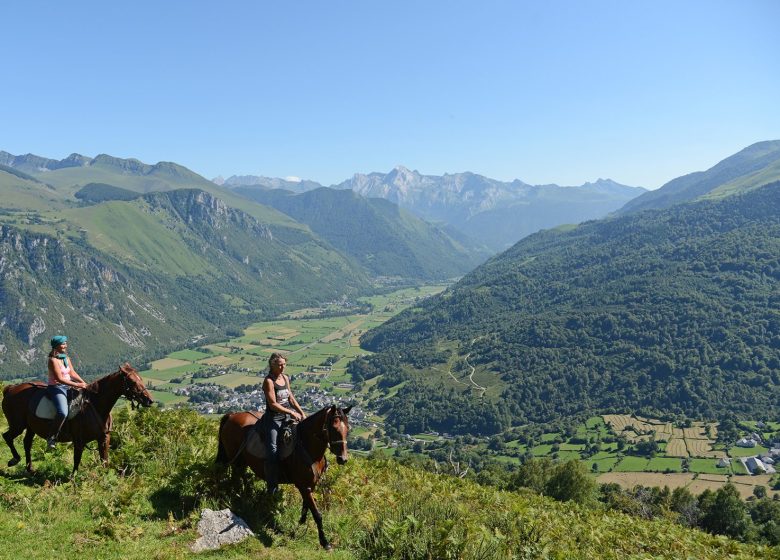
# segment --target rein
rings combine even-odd
[[[332,414],[336,414],[337,417],[342,419],[343,421],[347,421],[345,416],[333,412],[333,409],[329,409],[326,415],[325,421],[323,425],[322,430],[321,439],[323,439],[328,447],[338,444],[347,444],[347,440],[341,439],[335,440],[331,440],[330,437],[329,423]]]

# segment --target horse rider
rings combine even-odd
[[[264,468],[268,494],[275,494],[278,489],[279,467],[279,436],[283,426],[289,418],[296,422],[301,421],[306,416],[292,393],[288,376],[283,373],[286,365],[286,358],[281,353],[272,353],[269,359],[269,374],[264,378],[263,386],[266,402],[266,412],[264,416],[266,435],[267,455]]]
[[[86,383],[76,372],[67,355],[68,345],[66,336],[58,335],[51,338],[50,344],[52,349],[48,355],[48,377],[47,394],[54,404],[56,411],[55,417],[51,424],[51,432],[47,442],[49,449],[54,449],[61,429],[68,414],[68,406],[67,393],[68,387],[83,389],[87,387]]]

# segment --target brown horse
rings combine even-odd
[[[112,423],[111,410],[121,396],[126,397],[134,405],[151,406],[153,399],[145,388],[142,380],[138,373],[129,363],[125,363],[115,372],[107,375],[91,383],[84,389],[85,399],[81,411],[71,419],[66,421],[59,433],[58,441],[62,442],[73,441],[74,459],[73,474],[78,468],[85,445],[91,441],[97,441],[100,455],[104,465],[108,465],[110,434]],[[36,394],[45,390],[45,384],[41,382],[27,382],[4,387],[3,394],[2,410],[10,426],[3,436],[14,457],[7,463],[9,467],[18,464],[21,458],[14,445],[13,440],[26,430],[23,440],[27,470],[32,472],[31,451],[32,444],[35,434],[46,439],[50,434],[52,421],[36,417],[30,406],[31,401]]]
[[[288,458],[279,461],[279,483],[294,484],[301,494],[303,502],[300,524],[304,524],[309,510],[316,522],[320,545],[328,550],[332,548],[325,536],[322,524],[322,518],[313,496],[313,490],[327,467],[325,453],[328,448],[336,456],[338,465],[348,461],[347,437],[349,429],[349,422],[347,416],[351,407],[341,409],[334,405],[323,409],[305,419],[298,424],[297,433],[298,442],[294,451]],[[217,462],[231,465],[241,474],[248,467],[259,477],[265,479],[264,461],[246,453],[245,442],[250,431],[255,429],[258,417],[248,411],[224,415],[220,423]]]

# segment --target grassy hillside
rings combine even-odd
[[[282,503],[274,507],[262,494],[264,483],[249,478],[245,484],[232,484],[212,463],[216,447],[217,422],[186,411],[141,410],[133,412],[125,409],[116,417],[110,470],[99,468],[94,452],[87,452],[76,484],[69,482],[70,446],[60,445],[54,453],[43,454],[43,440],[37,439],[32,457],[39,470],[30,477],[19,467],[0,470],[0,549],[31,560],[88,555],[103,559],[178,559],[192,556],[187,546],[197,538],[195,529],[201,508],[229,508],[246,519],[259,537],[216,552],[201,554],[198,558],[340,558],[345,559],[416,558],[576,558],[589,559],[690,558],[705,559],[776,557],[776,550],[744,544],[681,527],[669,520],[644,521],[637,518],[526,494],[501,491],[452,477],[427,473],[384,461],[353,458],[346,466],[337,466],[334,461],[317,492],[326,530],[337,549],[331,555],[320,550],[311,518],[306,528],[296,526],[301,504],[296,491],[285,486]]]
[[[90,158],[76,154],[59,161],[29,154],[25,156],[14,156],[5,152],[0,152],[0,164],[10,168],[15,172],[44,182],[52,187],[56,193],[55,198],[68,202],[76,202],[75,194],[87,185],[94,183],[108,185],[140,193],[175,190],[185,188],[198,188],[217,196],[233,207],[243,210],[255,218],[266,223],[297,229],[303,228],[293,220],[271,208],[250,202],[227,189],[220,187],[189,169],[171,162],[162,162],[152,165],[133,159],[123,159],[103,154]],[[2,186],[2,175],[0,171],[0,186]]]
[[[235,192],[250,199],[275,208],[310,227],[316,234],[356,260],[375,275],[430,280],[440,280],[462,275],[487,257],[487,252],[476,249],[473,242],[469,245],[459,243],[439,228],[427,223],[385,199],[365,198],[352,191],[321,188],[296,195],[289,191],[264,189],[255,187],[235,187]]]
[[[64,207],[66,204],[62,196],[54,189],[48,185],[29,176],[4,166],[0,166],[0,210],[13,212],[26,211],[40,212]]]
[[[668,208],[672,205],[695,200],[700,197],[719,198],[748,191],[776,181],[780,180],[780,140],[756,143],[722,161],[706,171],[693,173],[674,179],[656,190],[648,192],[632,200],[619,210],[617,214],[624,214],[643,210]]]
[[[389,406],[388,419],[409,430],[472,431],[499,430],[514,422],[543,421],[589,411],[635,411],[648,415],[681,414],[702,419],[734,414],[748,419],[758,413],[777,416],[780,394],[780,182],[742,195],[580,225],[571,231],[549,231],[532,236],[472,272],[447,292],[399,315],[361,338],[366,348],[383,353],[355,365],[353,372],[360,379],[382,373],[385,386],[412,380],[416,385],[402,388]],[[476,390],[425,382],[440,378],[435,369],[459,376],[470,372],[482,387],[501,381],[504,388],[500,396],[479,404],[471,397]]]

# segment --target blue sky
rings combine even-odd
[[[89,156],[105,153],[149,162],[176,161],[207,177],[252,174],[304,177],[332,185],[358,172],[387,171],[399,163],[430,175],[469,170],[498,179],[574,185],[606,176],[623,183],[654,188],[679,175],[707,168],[755,141],[780,138],[780,1],[715,1],[418,1],[173,2],[30,2],[5,4],[0,35],[2,59],[0,150],[62,158],[75,151]]]

